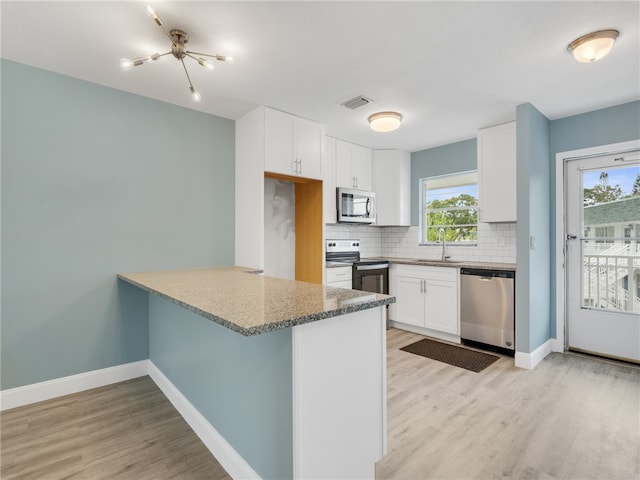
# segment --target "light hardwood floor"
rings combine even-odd
[[[150,378],[144,377],[2,412],[1,417],[1,464],[0,477],[4,480],[15,479],[36,480],[81,479],[91,480],[108,479],[156,480],[171,479],[215,480],[231,478],[210,453]]]
[[[423,337],[391,328],[388,333],[388,425],[389,452],[376,466],[377,479],[640,479],[640,368],[573,355],[552,354],[532,371],[515,369],[512,358],[504,357],[478,374],[399,350],[403,346]],[[229,478],[149,378],[143,378],[3,412],[0,418],[2,431],[1,479],[214,479]]]
[[[388,454],[377,464],[376,477],[382,479],[640,479],[640,368],[569,354],[551,354],[532,371],[514,368],[512,358],[504,357],[480,373],[474,373],[402,351],[398,349],[422,337],[399,330],[390,330],[388,337]]]

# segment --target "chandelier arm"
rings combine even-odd
[[[197,55],[202,56],[204,56],[212,58],[219,59],[220,56],[224,57],[224,55],[212,54],[201,53],[192,51],[186,51],[187,54]]]
[[[192,52],[187,51],[186,50],[185,55],[200,63],[200,60],[192,54]]]
[[[189,83],[190,88],[192,89],[194,88],[190,77],[187,70],[186,66],[183,59],[180,59],[181,63],[183,67],[187,78]]]
[[[156,22],[161,28],[165,34],[169,39],[172,44],[175,44],[175,42],[171,35],[167,30],[164,25],[164,24],[160,19],[160,23]],[[156,15],[157,17],[157,14]]]

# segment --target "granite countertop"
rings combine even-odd
[[[411,258],[387,257],[374,257],[372,258],[364,258],[361,260],[385,260],[390,263],[410,265],[427,266],[440,266],[452,268],[471,268],[497,270],[512,271],[516,271],[516,263],[498,263],[490,262],[468,261],[449,261],[443,262],[438,260]],[[337,262],[325,262],[325,268],[334,268],[338,267],[351,266],[351,263]]]
[[[453,260],[444,262],[437,260],[421,259],[403,258],[381,257],[375,257],[378,258],[383,258],[387,260],[391,263],[412,265],[429,266],[440,266],[454,268],[472,268],[496,270],[516,271],[516,263],[499,263],[475,261],[459,261]]]
[[[232,266],[197,269],[119,274],[118,278],[175,303],[219,324],[246,336],[264,333],[389,304],[395,302],[395,297],[379,294],[332,287],[305,282],[293,281],[260,275],[261,271],[242,267]]]

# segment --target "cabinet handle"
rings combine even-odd
[[[421,293],[424,293],[423,288],[424,287],[423,282],[425,281],[421,280],[420,281],[420,285]]]

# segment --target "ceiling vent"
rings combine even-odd
[[[363,96],[358,96],[356,97],[351,99],[341,104],[344,106],[349,109],[354,110],[360,107],[367,105],[372,102],[374,101],[370,99]]]

